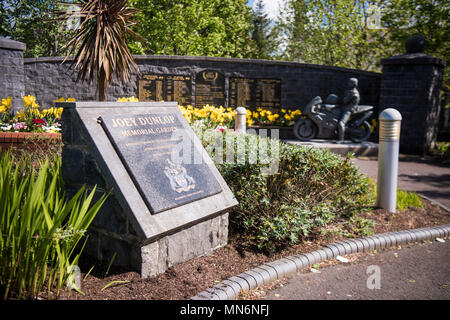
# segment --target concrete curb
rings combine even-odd
[[[429,198],[429,197],[424,195],[419,191],[415,191],[417,195],[418,195],[424,199],[425,199],[436,205],[440,207],[444,210],[450,213],[450,208],[433,199]]]
[[[225,280],[211,288],[205,290],[190,298],[193,300],[232,300],[236,298],[241,290],[248,290],[288,276],[293,275],[303,268],[325,260],[336,258],[339,255],[343,255],[360,252],[369,252],[378,249],[386,248],[404,244],[417,242],[423,240],[434,240],[437,238],[445,238],[450,236],[450,224],[440,226],[399,231],[397,232],[390,232],[362,238],[344,240],[327,245],[322,249],[314,251],[309,253],[291,256],[267,263],[237,275]]]

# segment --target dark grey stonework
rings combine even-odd
[[[344,68],[289,62],[227,58],[175,56],[134,56],[142,74],[165,74],[191,76],[193,89],[191,101],[195,101],[196,73],[206,70],[216,70],[225,76],[225,107],[227,107],[230,100],[230,78],[240,77],[245,78],[264,78],[281,80],[281,106],[285,108],[300,108],[304,106],[315,96],[326,96],[331,93],[344,94],[348,78],[356,76],[359,80],[359,88],[362,99],[361,104],[378,106],[381,75],[376,73]],[[36,96],[38,101],[45,106],[51,105],[55,99],[62,97],[73,97],[80,101],[90,101],[96,99],[96,84],[89,85],[85,82],[75,83],[76,76],[68,68],[68,63],[61,64],[63,59],[59,57],[35,58],[25,59],[26,91]],[[131,96],[138,96],[138,78],[137,74],[132,74],[130,81],[124,86],[120,81],[116,81],[108,87],[107,100],[116,101],[118,97]]]
[[[402,124],[400,142],[400,152],[411,154],[423,154],[427,152],[436,140],[440,107],[440,92],[442,85],[443,70],[446,64],[439,59],[427,55],[423,53],[414,53],[410,54],[401,55],[382,60],[383,70],[380,91],[380,112],[387,108],[395,108],[402,114]]]
[[[25,88],[24,75],[23,52],[25,49],[25,44],[10,39],[0,38],[0,98],[5,98],[8,96],[13,98],[12,108],[17,109],[22,106],[22,99],[24,95]]]

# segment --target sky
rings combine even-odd
[[[263,3],[264,1],[266,11],[270,19],[273,19],[278,16],[279,8],[279,4],[283,1],[281,0],[263,0]],[[252,7],[254,8],[256,4],[257,0],[247,0],[247,4]]]

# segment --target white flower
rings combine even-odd
[[[53,125],[53,126],[48,127],[46,126],[42,126],[42,128],[45,132],[49,133],[53,133],[61,131],[61,128],[59,128]]]
[[[12,127],[12,125],[2,125],[0,128],[1,130],[5,131],[9,131]]]

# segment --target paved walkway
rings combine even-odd
[[[386,251],[373,255],[365,255],[353,263],[336,265],[322,269],[320,274],[312,272],[298,275],[291,279],[286,285],[270,292],[264,299],[279,300],[397,300],[415,299],[450,300],[450,247],[448,239],[446,243],[417,244],[412,247]]]
[[[398,186],[399,189],[410,191],[415,191],[443,205],[450,209],[450,163],[444,164],[417,156],[400,155],[399,159]],[[356,158],[352,160],[361,170],[362,172],[377,180],[378,163],[376,158]]]
[[[323,269],[320,274],[313,273],[301,274],[290,279],[286,285],[270,292],[266,299],[296,300],[311,299],[441,299],[450,300],[450,247],[448,239],[445,243],[418,244],[399,250],[390,250],[374,255],[367,255],[350,264],[343,264]],[[418,192],[450,209],[450,164],[442,164],[416,156],[400,155],[398,183],[398,189]],[[371,158],[357,158],[352,161],[360,168],[362,172],[377,180],[378,163],[376,157]],[[370,276],[375,276],[374,269],[379,275],[378,282],[380,289],[369,289],[367,284]],[[372,277],[370,283],[374,286],[378,283]],[[375,266],[373,270],[368,270],[368,266]]]

